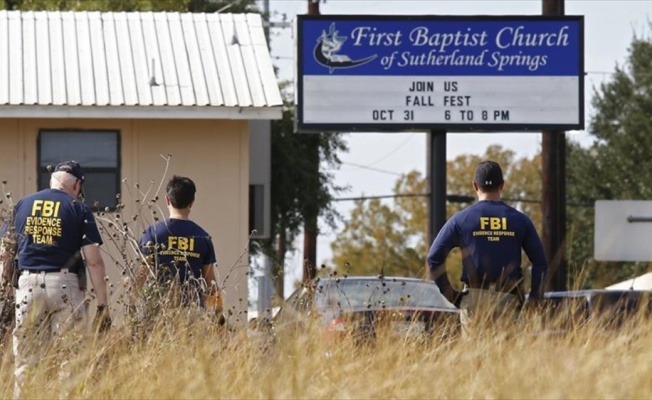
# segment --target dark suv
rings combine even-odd
[[[590,321],[597,321],[608,327],[619,327],[635,318],[648,318],[652,312],[651,291],[637,290],[620,290],[591,289],[587,290],[556,292],[545,293],[543,303],[548,308],[548,317],[566,327],[584,324]]]

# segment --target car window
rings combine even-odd
[[[435,308],[456,308],[446,300],[434,283],[415,280],[401,280],[389,278],[385,279],[349,279],[343,278],[338,280],[325,280],[318,283],[315,293],[315,303],[317,310],[322,311],[331,308],[354,308],[412,307]]]
[[[312,305],[312,297],[310,294],[311,290],[304,288],[294,293],[296,296],[288,298],[288,302],[290,306],[295,310],[301,312],[307,311]]]
[[[284,305],[278,313],[275,320],[282,322],[287,322],[293,320],[295,320],[308,311],[312,305],[312,297],[311,295],[312,291],[306,288],[302,288],[295,291],[286,301]]]

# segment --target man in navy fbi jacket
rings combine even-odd
[[[189,218],[195,200],[196,188],[195,184],[189,177],[173,176],[167,184],[165,197],[170,217],[149,226],[140,239],[141,250],[143,254],[152,258],[149,267],[141,268],[138,275],[137,288],[142,288],[150,274],[156,277],[155,284],[161,292],[167,292],[166,295],[173,295],[174,305],[214,312],[218,318],[222,317],[222,301],[215,273],[216,256],[211,236],[200,226]]]
[[[83,327],[86,317],[84,283],[79,280],[80,268],[85,268],[81,257],[85,259],[98,304],[94,325],[94,329],[107,330],[111,323],[107,307],[107,288],[105,267],[99,248],[102,242],[93,214],[83,202],[81,196],[86,175],[76,161],[66,161],[57,165],[51,175],[50,187],[20,199],[14,208],[12,217],[3,227],[3,245],[0,252],[3,285],[8,282],[12,274],[16,274],[14,281],[16,292],[16,324],[13,336],[13,348],[15,359],[15,396],[20,397],[25,378],[26,369],[37,363],[39,358],[38,351],[44,344],[41,340]]]
[[[473,187],[478,197],[477,202],[451,217],[437,235],[429,251],[427,259],[431,279],[435,281],[442,292],[450,301],[470,310],[481,306],[480,302],[486,302],[495,299],[517,306],[522,306],[525,299],[523,276],[521,265],[523,249],[532,264],[532,274],[529,298],[533,300],[541,298],[548,264],[540,238],[532,222],[527,216],[501,201],[501,191],[504,185],[503,174],[500,165],[493,161],[483,161],[477,165],[474,175]],[[463,296],[451,286],[445,267],[445,261],[449,252],[456,247],[460,247],[462,254],[462,273],[461,280],[468,289],[469,296]],[[491,291],[497,295],[488,295]]]

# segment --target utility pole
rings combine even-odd
[[[543,130],[542,135],[542,185],[543,243],[549,265],[548,277],[546,282],[547,290],[563,291],[567,289],[566,229],[566,192],[565,188],[566,160],[566,143],[564,131]],[[561,16],[565,15],[564,6],[564,0],[542,0],[542,16]]]
[[[431,130],[428,134],[428,148],[427,157],[429,190],[430,194],[428,203],[429,221],[428,230],[429,246],[431,245],[439,231],[442,228],[446,221],[447,184],[446,180],[447,168],[446,160],[447,134],[446,130]]]
[[[320,14],[319,5],[320,0],[308,0],[308,15],[318,15]]]
[[[309,282],[316,277],[316,255],[318,228],[318,211],[317,207],[311,207],[304,215],[304,221],[303,272],[303,282]],[[318,138],[311,135],[305,135],[304,139],[308,145],[306,157],[310,158],[310,165],[315,169],[313,171],[316,181],[313,186],[314,190],[319,190],[318,176],[319,172],[319,153]],[[319,0],[308,0],[308,15],[319,15]],[[314,134],[319,136],[319,133]]]
[[[272,299],[274,290],[273,286],[272,271],[271,273],[272,266],[270,256],[263,252],[262,257],[262,270],[255,274],[255,278],[257,283],[258,294],[257,299],[257,306],[258,318],[266,317],[271,318],[271,315],[265,315],[266,310],[271,310],[272,306]],[[269,4],[269,0],[263,0],[263,20],[269,25],[270,11]],[[268,123],[269,130],[267,133],[270,138],[270,144],[269,153],[270,163],[269,168],[271,168],[271,120]],[[283,293],[279,293],[277,297],[284,298]],[[269,33],[266,38],[269,46]]]

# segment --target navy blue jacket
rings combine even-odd
[[[58,189],[45,189],[23,198],[16,203],[14,216],[15,230],[18,239],[17,254],[18,265],[20,269],[37,270],[58,270],[67,265],[81,247],[90,244],[103,244],[93,215],[90,209],[78,199]]]
[[[435,238],[428,255],[428,264],[431,272],[443,265],[449,252],[456,247],[460,247],[462,252],[463,268],[461,280],[467,284],[473,279],[487,283],[501,283],[507,279],[518,280],[523,277],[521,266],[521,255],[523,249],[532,264],[531,295],[539,293],[547,268],[547,262],[541,241],[531,220],[522,213],[500,201],[482,200],[456,214],[446,223]],[[440,276],[435,280],[440,287],[446,282],[446,276]]]
[[[157,265],[163,265],[169,268],[169,273],[173,276],[178,274],[181,284],[190,278],[198,279],[202,278],[202,266],[216,262],[215,250],[210,235],[196,223],[189,220],[167,219],[148,227],[140,240],[141,251],[145,254],[155,254],[157,258]]]

